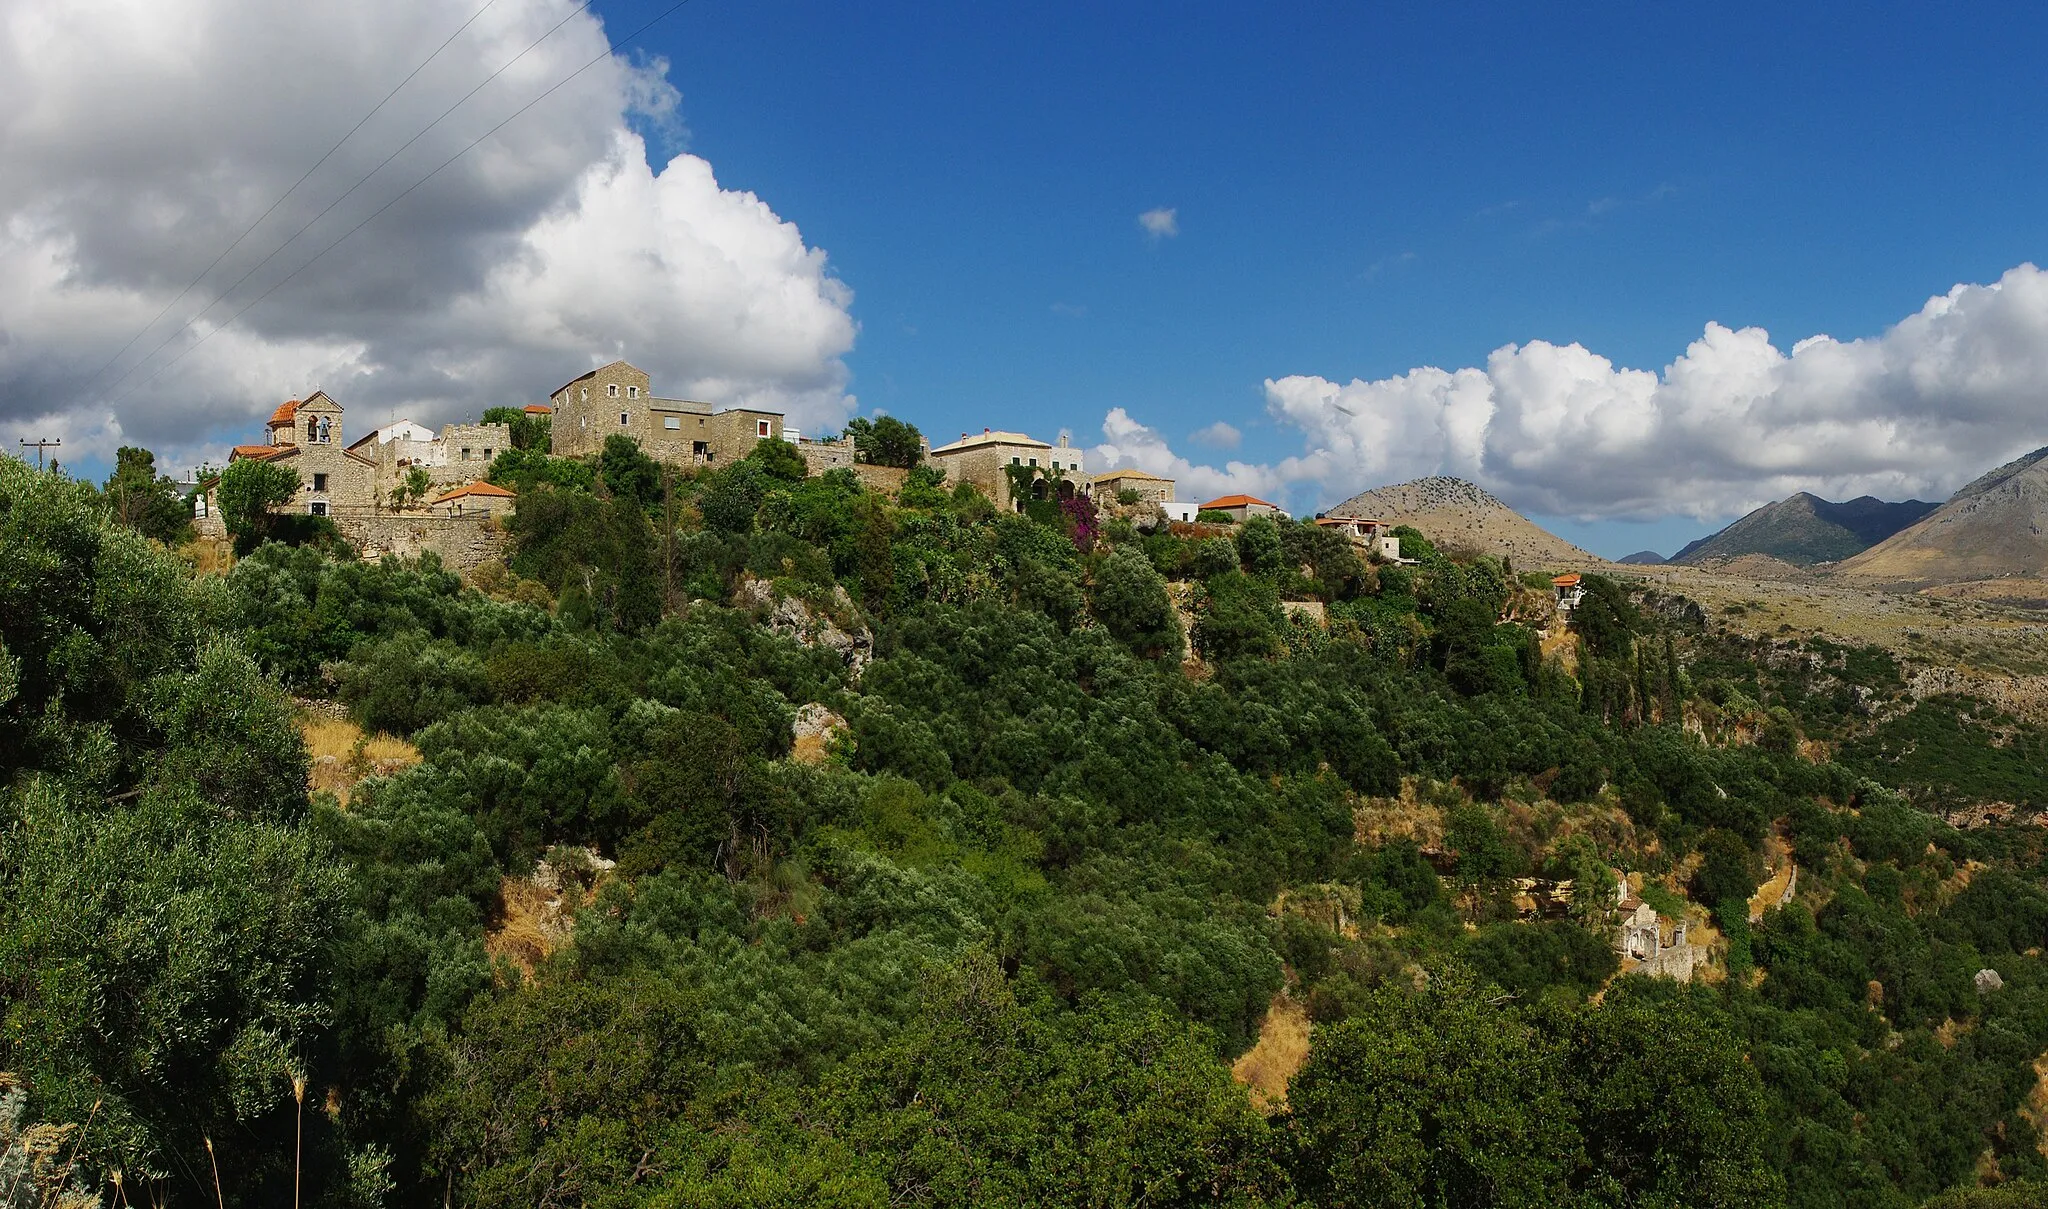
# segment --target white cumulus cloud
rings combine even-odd
[[[1149,238],[1156,240],[1175,237],[1180,233],[1177,215],[1177,208],[1161,207],[1148,210],[1140,214],[1137,221]]]
[[[1198,444],[1221,449],[1235,449],[1241,444],[1242,434],[1239,429],[1224,421],[1218,420],[1190,434],[1190,439]]]
[[[1585,518],[1722,517],[1807,489],[1836,500],[1862,494],[1939,500],[1981,471],[2048,441],[2048,273],[2024,263],[1990,284],[1960,284],[1875,337],[1844,340],[1818,334],[1781,349],[1764,330],[1712,324],[1661,371],[1620,366],[1583,346],[1539,341],[1497,348],[1481,366],[1415,369],[1388,378],[1339,382],[1313,375],[1290,375],[1265,382],[1267,413],[1300,433],[1304,453],[1269,466],[1233,462],[1222,470],[1192,465],[1165,447],[1117,435],[1140,424],[1117,410],[1105,422],[1106,450],[1158,474],[1172,463],[1207,481],[1257,482],[1323,506],[1369,486],[1438,472],[1472,479],[1529,512]]]
[[[0,0],[0,303],[0,422],[103,456],[118,442],[155,446],[177,467],[249,438],[277,400],[322,386],[349,408],[356,430],[395,414],[438,423],[494,404],[532,400],[593,364],[624,356],[650,371],[660,392],[785,409],[805,429],[833,424],[852,411],[843,359],[855,338],[850,292],[798,230],[753,194],[722,187],[706,160],[680,153],[653,169],[638,128],[680,133],[679,100],[663,65],[609,54],[601,22],[569,0],[497,0],[103,375],[100,369],[427,53],[477,11],[473,0],[363,0],[342,6],[262,0],[100,0],[55,7],[32,0]],[[227,319],[435,167],[593,58],[600,62],[519,116],[226,327]],[[489,75],[511,65],[209,310],[200,309]],[[197,323],[152,357],[145,356],[196,316]]]

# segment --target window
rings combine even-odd
[[[309,511],[312,516],[329,516],[329,502],[322,499],[309,503]]]
[[[490,447],[485,447],[482,452],[483,456],[483,460],[488,461],[492,460],[494,450]]]
[[[680,421],[679,417],[670,416],[664,417],[663,424],[664,428],[668,430],[680,430]]]
[[[639,387],[635,385],[628,387],[628,397],[636,400],[639,396]]]
[[[1013,456],[1011,460],[1011,465],[1017,465],[1021,464],[1019,456]]]
[[[319,442],[324,443],[331,441],[331,419],[323,416],[319,421]]]
[[[309,443],[317,441],[318,435],[318,418],[309,415],[307,421],[306,439]]]
[[[1038,464],[1038,460],[1034,457],[1029,460],[1029,465],[1035,468]]]
[[[324,473],[315,473],[312,475],[313,483],[313,490],[317,492],[323,492],[327,490],[327,482],[328,476]]]
[[[610,384],[608,387],[608,395],[613,398],[617,398],[619,393],[617,384]]]
[[[628,413],[620,413],[619,422],[622,427],[629,425],[629,417]]]
[[[702,458],[708,461],[710,457],[708,443],[701,441],[695,441],[692,446],[692,456]]]
[[[589,396],[588,387],[584,387],[580,388],[580,397],[581,401],[588,401]]]
[[[462,447],[460,451],[460,460],[465,461],[471,460],[472,452],[469,447]]]
[[[769,421],[761,419],[758,423],[758,435],[764,438],[771,435],[771,425]]]

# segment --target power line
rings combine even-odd
[[[471,142],[268,288],[218,326],[203,335],[126,392],[114,399],[110,406],[115,406],[223,330],[318,260],[514,120],[597,64],[613,55],[613,46],[608,44],[606,49],[544,91]],[[631,43],[654,26],[692,1],[678,0],[627,35],[621,42]]]
[[[180,301],[185,297],[341,148],[454,41],[498,1],[486,0],[485,4],[478,9],[428,56],[395,86],[296,181],[199,273],[112,357],[89,378],[81,389],[88,388],[123,356]]]
[[[425,127],[392,152],[254,265],[232,284],[222,291],[116,380],[110,390],[116,388],[151,358],[195,325],[215,306],[222,302],[252,276],[403,153],[437,127],[457,109],[525,57],[562,27],[589,8],[593,0],[584,1],[446,109]]]

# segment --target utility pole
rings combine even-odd
[[[18,442],[20,446],[24,448],[33,447],[37,449],[39,471],[44,468],[44,450],[50,448],[61,447],[62,443],[61,439],[45,439],[32,442],[23,439]]]

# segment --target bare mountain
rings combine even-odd
[[[1757,554],[1800,566],[1844,560],[1899,532],[1934,511],[1939,505],[1918,500],[1890,503],[1868,496],[1841,503],[1830,502],[1803,491],[1786,499],[1755,510],[1716,533],[1693,542],[1673,556],[1671,562],[1693,564]]]
[[[1621,564],[1628,565],[1663,565],[1668,561],[1664,557],[1652,550],[1643,550],[1623,557],[1617,561]]]
[[[1838,578],[1910,588],[2014,577],[2048,577],[2048,470],[2048,446],[1992,470],[1966,486],[1924,519],[1845,561],[1834,571]]]
[[[1445,549],[1508,557],[1515,567],[1528,570],[1599,565],[1603,560],[1537,526],[1485,490],[1463,479],[1434,476],[1365,491],[1328,510],[1328,516],[1374,518],[1414,527]]]

